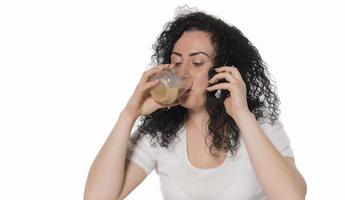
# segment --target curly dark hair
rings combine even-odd
[[[184,32],[193,31],[203,31],[211,34],[211,43],[214,48],[215,54],[212,67],[209,72],[209,79],[213,76],[215,67],[228,66],[234,65],[239,71],[246,85],[247,91],[247,101],[250,112],[254,114],[256,119],[263,118],[268,119],[272,123],[277,120],[280,113],[279,107],[280,101],[276,92],[276,88],[264,62],[261,57],[256,47],[244,36],[242,32],[233,25],[229,25],[222,20],[216,17],[201,11],[188,11],[179,14],[171,21],[164,25],[164,29],[152,47],[154,52],[151,58],[153,64],[163,64],[170,63],[170,57],[176,42]],[[227,114],[223,103],[228,94],[225,89],[217,99],[214,92],[207,92],[206,99],[205,108],[209,116],[208,127],[209,133],[207,137],[211,136],[214,140],[209,148],[212,155],[218,156],[212,153],[214,149],[225,152],[230,151],[232,157],[239,146],[239,129],[232,117]],[[161,147],[168,148],[170,143],[177,137],[176,132],[184,126],[188,118],[188,114],[187,109],[181,106],[177,106],[170,108],[161,108],[148,115],[140,117],[140,124],[137,131],[142,135],[151,134],[151,145],[156,146],[157,141]]]

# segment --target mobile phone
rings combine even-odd
[[[209,97],[215,98],[219,100],[223,100],[224,102],[225,98],[226,98],[230,96],[230,92],[227,90],[221,89],[217,89],[219,90],[211,91],[210,91],[207,93]],[[211,68],[208,73],[209,81],[217,72],[215,70],[215,68]],[[221,79],[216,82],[211,84],[209,82],[209,86],[212,86],[220,83],[229,82],[224,79]]]

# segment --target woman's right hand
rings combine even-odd
[[[149,78],[158,73],[164,69],[168,69],[169,68],[169,64],[163,64],[154,67],[144,72],[140,80],[128,102],[124,110],[124,112],[128,113],[136,117],[137,117],[150,114],[160,108],[168,107],[168,106],[164,105],[160,104],[153,99],[150,93],[150,90],[159,84],[159,80],[150,81]],[[174,103],[176,104],[169,105],[169,107],[170,107],[178,105],[178,103]]]

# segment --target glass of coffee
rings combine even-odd
[[[175,67],[173,68],[165,69],[151,77],[150,80],[155,80],[159,79],[160,83],[150,91],[151,94],[154,99],[159,103],[165,105],[169,105],[175,103],[177,99],[190,90],[190,89],[192,85],[192,80],[190,72],[182,68]]]

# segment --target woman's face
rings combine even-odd
[[[182,36],[176,41],[171,57],[171,63],[175,63],[175,67],[180,67],[188,70],[191,74],[193,80],[193,84],[190,92],[187,93],[180,98],[179,97],[179,102],[182,106],[186,108],[195,110],[204,107],[206,90],[208,86],[208,71],[212,66],[214,54],[214,49],[211,43],[209,34],[205,32],[201,31],[193,31],[189,32],[184,32]]]

